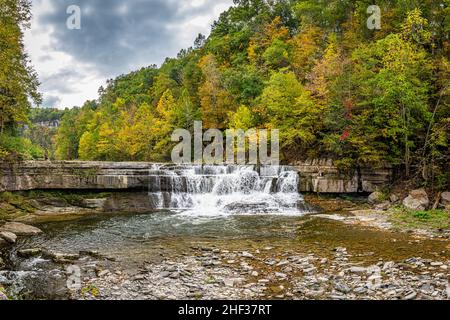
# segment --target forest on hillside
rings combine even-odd
[[[234,6],[222,14],[212,27],[209,38],[199,34],[192,48],[181,50],[176,58],[169,58],[159,67],[152,65],[108,81],[107,86],[99,89],[99,98],[64,112],[60,126],[53,138],[56,159],[69,159],[123,161],[169,161],[173,143],[169,138],[175,128],[193,129],[194,120],[203,121],[204,128],[238,129],[263,128],[280,130],[283,162],[288,163],[306,158],[329,157],[344,169],[366,166],[376,167],[388,163],[400,169],[406,177],[434,185],[441,189],[448,188],[450,179],[449,162],[450,88],[450,0],[330,0],[326,1],[308,0],[234,0]],[[29,157],[40,156],[31,139],[24,139],[21,128],[28,120],[29,96],[39,102],[36,75],[27,64],[21,38],[20,25],[29,21],[28,1],[0,0],[12,7],[20,5],[11,18],[3,5],[1,14],[9,19],[7,24],[0,24],[1,46],[11,50],[1,51],[0,88],[0,156],[4,157],[18,150]],[[367,8],[374,3],[381,8],[381,29],[369,30]],[[18,71],[17,79],[9,77],[13,69]]]

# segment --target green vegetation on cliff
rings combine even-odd
[[[24,50],[23,39],[23,28],[26,28],[31,18],[31,5],[29,1],[25,0],[0,0],[0,159],[5,158],[37,158],[42,156],[43,152],[41,148],[36,146],[28,139],[20,136],[22,126],[29,123],[28,115],[31,105],[30,100],[38,104],[41,98],[37,90],[38,84],[37,75],[29,64],[27,55]]]
[[[442,187],[449,184],[444,165],[448,162],[449,106],[449,42],[450,16],[449,1],[377,1],[382,11],[382,30],[368,30],[367,25],[369,1],[289,1],[235,0],[235,6],[224,12],[214,24],[209,38],[199,35],[193,48],[181,51],[176,59],[169,59],[159,68],[152,66],[109,81],[107,87],[100,89],[100,98],[65,114],[57,136],[57,156],[62,159],[107,160],[140,160],[155,161],[168,160],[172,144],[168,138],[174,128],[191,128],[194,120],[202,120],[206,128],[279,128],[281,132],[284,161],[290,161],[306,157],[333,157],[343,167],[376,166],[388,162],[402,168],[407,175],[419,175],[428,180],[440,179]]]

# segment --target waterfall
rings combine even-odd
[[[202,165],[171,166],[156,165],[150,171],[149,196],[156,209],[166,209],[180,212],[187,215],[208,216],[239,214],[286,214],[296,215],[304,213],[304,204],[302,196],[298,193],[299,176],[290,166],[274,166]]]

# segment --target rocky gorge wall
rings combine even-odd
[[[0,191],[55,190],[86,190],[125,191],[129,190],[154,191],[170,191],[170,176],[159,175],[154,163],[132,162],[92,162],[70,161],[25,161],[14,163],[0,162]],[[372,192],[392,181],[393,173],[392,169],[388,167],[380,169],[363,168],[351,174],[341,173],[331,160],[325,159],[321,160],[313,160],[292,164],[300,175],[299,192],[329,193],[343,193]],[[156,187],[163,190],[151,190]]]

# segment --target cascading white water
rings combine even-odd
[[[298,192],[299,175],[289,166],[236,166],[232,165],[222,166],[192,166],[171,167],[155,166],[149,174],[155,178],[150,180],[152,184],[149,195],[157,209],[168,209],[180,212],[187,215],[204,216],[211,216],[237,214],[277,214],[298,215],[304,213],[302,196]]]

